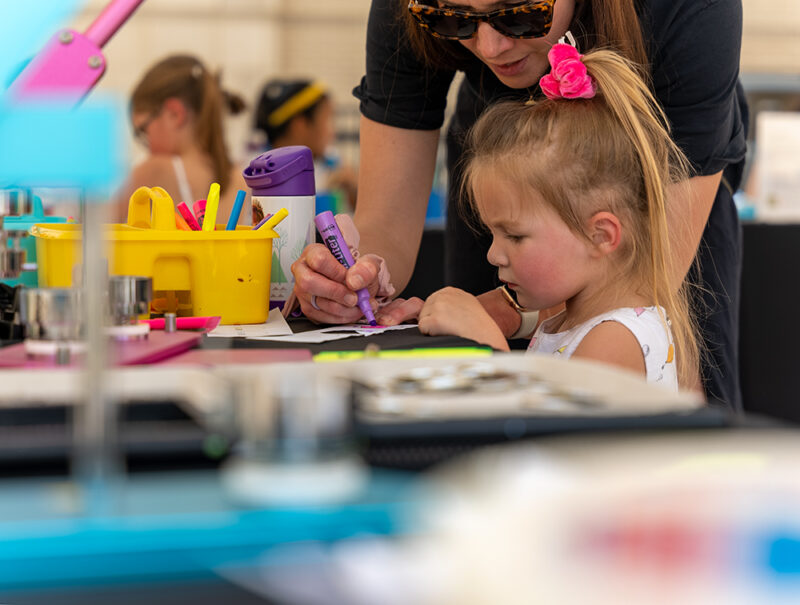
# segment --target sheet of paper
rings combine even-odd
[[[299,333],[288,336],[268,336],[250,337],[256,340],[268,340],[273,341],[315,344],[352,337],[373,335],[395,330],[401,330],[418,327],[414,324],[403,324],[395,326],[380,326],[374,327],[363,324],[352,324],[348,325],[330,326],[328,327]]]
[[[275,336],[292,335],[292,331],[278,308],[272,308],[269,313],[267,322],[260,324],[238,325],[222,325],[209,332],[207,336],[216,337],[243,337],[247,338],[258,337]]]

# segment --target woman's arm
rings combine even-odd
[[[672,282],[675,289],[679,288],[693,263],[720,184],[722,172],[711,175],[694,177],[687,182],[674,185],[668,190],[667,215],[670,237],[671,255],[674,260]]]
[[[438,130],[423,131],[391,127],[362,117],[360,128],[360,154],[358,199],[354,221],[361,235],[359,247],[361,254],[375,254],[385,259],[394,285],[399,292],[406,286],[413,270],[421,239],[427,206],[433,179],[439,136]],[[366,286],[374,294],[377,288],[378,264],[372,259],[359,259],[355,266],[346,272],[324,246],[314,244],[308,246],[292,268],[295,279],[295,290],[304,313],[312,319],[328,323],[346,323],[360,318],[353,291]],[[311,304],[311,295],[316,296],[317,310]]]
[[[420,245],[428,202],[432,187],[439,136],[439,130],[424,131],[403,129],[384,125],[362,117],[360,125],[360,139],[361,151],[359,171],[358,198],[354,221],[361,235],[360,250],[362,254],[373,253],[383,257],[387,262],[395,288],[401,292],[410,279]]]

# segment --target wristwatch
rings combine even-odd
[[[506,302],[516,311],[520,314],[521,321],[518,330],[510,337],[511,339],[526,338],[531,336],[538,322],[539,311],[535,310],[531,311],[519,304],[505,284],[497,288],[502,294]]]
[[[497,288],[503,295],[507,303],[513,308],[520,313],[529,312],[526,308],[522,306],[518,303],[509,289],[505,283]]]

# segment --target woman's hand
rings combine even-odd
[[[353,323],[359,320],[363,315],[357,304],[356,290],[366,286],[373,297],[378,288],[378,280],[379,264],[373,257],[360,258],[352,268],[346,269],[323,244],[311,244],[306,247],[298,260],[293,263],[291,269],[295,279],[295,293],[305,316],[314,321],[322,323],[339,324]],[[372,297],[371,302],[373,310],[377,309],[377,302]]]
[[[454,335],[473,340],[500,350],[509,351],[508,344],[501,330],[476,297],[460,289],[448,287],[434,293],[426,300],[422,309],[419,313],[419,328],[422,333],[430,335]]]

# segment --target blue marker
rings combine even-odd
[[[226,226],[226,230],[235,230],[240,216],[243,204],[246,194],[244,190],[238,190],[232,210]]]

